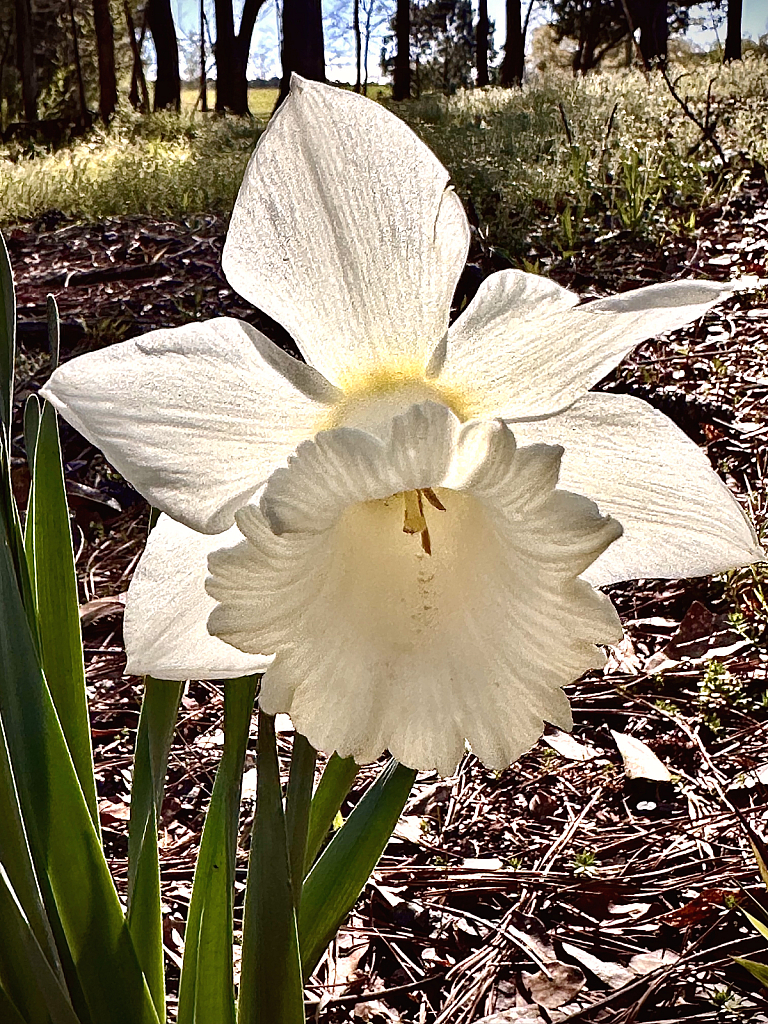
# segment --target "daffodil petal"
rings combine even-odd
[[[151,333],[68,361],[58,368],[41,391],[66,420],[103,451],[107,459],[155,506],[195,530],[216,534],[232,526],[235,510],[247,501],[273,469],[287,458],[301,440],[315,433],[338,396],[338,391],[313,369],[285,354],[255,329],[235,319],[224,318]]]
[[[394,368],[419,374],[447,328],[451,299],[468,251],[469,227],[460,202],[448,185],[448,172],[408,127],[385,108],[351,92],[294,77],[290,95],[270,122],[251,159],[233,212],[223,255],[223,268],[231,286],[290,331],[307,360],[336,384]]]
[[[595,499],[602,512],[617,517],[624,527],[624,535],[591,566],[584,576],[595,586],[636,578],[672,578],[709,575],[765,558],[751,526],[735,498],[713,470],[704,452],[664,415],[641,400],[631,396],[590,393],[558,416],[534,422],[515,424],[513,428],[521,443],[542,442],[563,444],[564,450],[560,478],[561,485]]]
[[[204,535],[191,530],[162,514],[149,536],[145,550],[136,568],[128,591],[124,620],[124,639],[128,660],[126,673],[171,680],[232,678],[263,671],[272,659],[243,653],[209,633],[206,623],[215,603],[205,591],[208,555],[211,551],[237,543],[243,537],[235,527],[217,536]]]
[[[434,356],[431,368],[436,384],[461,395],[465,416],[499,415],[511,422],[552,414],[569,406],[614,368],[639,342],[679,328],[699,318],[713,305],[732,294],[733,287],[725,283],[689,280],[658,284],[576,306],[577,296],[540,277],[509,269],[493,275],[483,282],[473,301],[450,328],[445,351]]]
[[[245,541],[210,556],[208,591],[219,603],[209,618],[209,630],[245,652],[276,654],[263,680],[261,704],[270,713],[285,712],[316,747],[367,762],[386,749],[406,765],[451,774],[467,742],[488,766],[504,767],[537,741],[545,719],[568,729],[571,715],[561,688],[605,659],[596,644],[617,641],[622,631],[613,606],[577,576],[621,532],[617,522],[601,517],[592,501],[555,489],[558,450],[543,446],[517,450],[512,433],[501,422],[460,424],[452,414],[433,416],[421,406],[408,411],[393,430],[405,455],[398,470],[392,463],[392,448],[379,441],[357,460],[350,446],[352,431],[329,431],[311,458],[306,447],[282,474],[296,474],[295,484],[279,483],[279,518],[294,528],[277,536],[262,509],[273,501],[267,483],[260,508],[250,504],[236,516]],[[417,537],[404,533],[404,494],[372,498],[390,487],[400,473],[399,487],[433,488],[422,495],[423,512],[431,539],[431,555]],[[317,502],[324,528],[318,530],[306,515],[311,503],[294,501],[294,492],[304,488],[315,502],[325,488],[332,498]],[[442,475],[418,478],[411,472],[418,463],[426,471],[429,460],[412,456],[432,443]],[[346,504],[331,523],[325,512],[342,493]],[[379,489],[370,484],[376,468],[373,450],[378,454]],[[357,477],[360,488],[352,495],[349,481]],[[453,458],[444,466],[447,444]]]

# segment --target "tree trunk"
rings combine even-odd
[[[150,113],[150,107],[148,91],[141,56],[141,49],[143,45],[146,29],[146,12],[145,12],[139,40],[136,41],[135,28],[128,0],[124,0],[124,9],[130,44],[133,56],[133,61],[131,83],[129,94],[129,101],[133,107],[143,113]],[[141,91],[141,100],[139,96],[139,87]]]
[[[172,107],[179,111],[181,105],[179,63],[177,38],[170,4],[170,0],[148,0],[146,11],[148,26],[154,40],[157,64],[157,77],[155,86],[154,105],[155,110]]]
[[[16,30],[17,58],[17,67],[21,79],[24,114],[26,120],[31,121],[37,120],[37,105],[38,93],[32,44],[33,38],[32,32],[30,0],[15,0]]]
[[[727,32],[724,56],[724,63],[742,59],[741,47],[742,39],[742,0],[728,0],[727,15]]]
[[[205,41],[206,20],[204,4],[204,0],[200,0],[199,7],[200,39],[200,89],[199,98],[202,112],[208,112],[207,75]]]
[[[238,108],[235,112],[245,114],[249,114],[248,101],[248,89],[247,72],[252,36],[258,14],[264,4],[265,0],[245,0],[238,34],[235,41],[235,47],[237,59],[236,68],[237,80],[234,87],[234,98]]]
[[[90,126],[91,122],[91,118],[90,113],[87,108],[83,75],[79,47],[77,25],[74,12],[73,0],[68,0],[68,7],[72,37],[74,60],[76,72],[76,78],[78,86],[78,100],[80,112],[79,122],[81,126]]]
[[[364,46],[363,61],[364,71],[363,94],[367,96],[369,74],[368,67],[370,41],[372,32],[372,21],[374,5],[374,0],[368,0],[368,5],[365,9],[366,15],[365,21]]]
[[[489,25],[487,0],[479,0],[478,9],[478,20],[476,36],[476,64],[477,70],[476,83],[478,87],[488,86],[489,82],[488,61],[488,45]]]
[[[362,46],[360,20],[360,0],[353,0],[353,30],[355,41],[356,67],[356,71],[355,92],[361,93],[361,55]]]
[[[117,102],[117,88],[115,68],[114,31],[109,4],[109,0],[93,0],[94,25],[96,38],[100,96],[99,111],[102,121],[107,124],[115,110]]]
[[[230,110],[236,113],[246,113],[241,109],[236,111],[235,82],[239,75],[238,61],[235,51],[235,39],[234,20],[232,0],[215,0],[215,12],[216,32],[215,55],[217,80],[215,109],[219,112]]]
[[[521,87],[524,69],[524,43],[522,33],[522,23],[521,4],[520,0],[506,0],[506,35],[505,52],[501,67],[500,82],[502,86],[509,87],[514,86]]]
[[[645,62],[650,66],[657,65],[666,66],[667,60],[668,28],[668,6],[666,0],[649,0],[641,5],[638,20],[640,31],[639,47]]]
[[[393,85],[393,100],[400,101],[410,98],[411,90],[410,41],[410,0],[397,0],[396,21],[396,35],[397,49],[395,59]]]
[[[282,77],[278,103],[282,102],[289,92],[291,74],[295,72],[305,78],[325,83],[324,45],[321,0],[283,0],[282,31]]]

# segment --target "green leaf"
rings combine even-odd
[[[48,294],[46,302],[49,347],[51,358],[51,370],[54,371],[58,367],[60,355],[60,322],[58,308],[56,300],[52,294]]]
[[[40,422],[41,410],[41,404],[37,395],[30,395],[24,406],[23,430],[26,455],[31,477],[34,475],[34,459]],[[32,499],[32,490],[28,498]]]
[[[0,233],[0,434],[4,432],[9,440],[11,435],[14,366],[15,352],[15,324],[16,312],[12,268],[3,236]]]
[[[768,987],[768,965],[753,961],[736,957],[733,957],[734,962],[743,967],[759,981],[761,985]]]
[[[0,984],[29,1024],[80,1024],[61,980],[53,971],[26,918],[6,872],[0,863]]]
[[[241,978],[238,1007],[238,1024],[305,1024],[303,991],[296,920],[291,885],[287,839],[273,717],[259,710],[257,804],[253,828],[248,870],[243,935]]]
[[[148,984],[160,1022],[165,1021],[165,989],[159,855],[157,835],[168,757],[183,687],[183,683],[153,680],[147,676],[137,732],[131,796],[128,850],[128,923],[140,963]]]
[[[768,846],[764,842],[751,828],[748,837],[754,853],[759,872],[764,884],[768,887]]]
[[[334,753],[328,761],[311,803],[308,828],[304,874],[308,873],[332,826],[337,814],[359,771],[359,767],[353,758],[342,758]]]
[[[25,539],[28,563],[37,612],[42,667],[95,828],[99,831],[99,824],[84,669],[78,595],[69,513],[66,496],[56,411],[46,402],[39,418]]]
[[[768,939],[768,926],[760,920],[742,908],[742,912],[748,919],[753,926],[764,938]]]
[[[389,840],[411,790],[417,772],[392,760],[354,808],[344,825],[338,831],[315,864],[304,882],[299,919],[299,933],[304,978],[308,978],[358,898]]]
[[[0,424],[0,481],[0,532],[4,533],[8,543],[17,584],[22,596],[22,603],[26,611],[34,642],[38,645],[37,619],[30,578],[28,570],[20,519],[13,492],[10,461],[10,448],[4,433],[4,428]]]
[[[58,978],[63,982],[63,973],[33,867],[7,747],[2,721],[0,719],[0,823],[0,863],[7,872],[9,884],[12,888],[33,933]]]
[[[0,710],[33,862],[64,968],[70,993],[84,1024],[159,1024],[136,954],[131,938],[44,676],[41,671],[19,592],[7,535],[0,533],[0,704]]]
[[[295,733],[294,737],[289,779],[286,796],[285,809],[291,879],[295,909],[299,910],[302,885],[305,872],[304,867],[306,859],[308,827],[316,761],[316,752],[307,739],[299,733]]]
[[[186,928],[184,954],[179,995],[178,1024],[235,1024],[232,938],[233,934],[233,894],[242,774],[257,683],[257,676],[225,681],[224,746],[212,793],[199,852]]]
[[[0,984],[0,1019],[5,1024],[29,1024],[27,1023]]]

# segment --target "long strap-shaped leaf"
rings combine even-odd
[[[5,426],[0,423],[0,533],[4,533],[8,544],[18,589],[21,593],[23,606],[27,612],[29,627],[32,633],[34,644],[39,645],[36,613],[31,583],[25,553],[20,519],[13,492],[10,463],[10,442],[5,433]]]
[[[358,773],[359,767],[352,758],[342,758],[334,753],[329,759],[311,802],[307,835],[304,874],[309,872],[326,838],[334,820]]]
[[[159,855],[157,835],[168,757],[183,687],[183,683],[160,681],[147,677],[137,732],[131,795],[128,852],[128,908],[127,919],[139,960],[149,986],[157,1013],[162,1023],[165,1019],[165,991]]]
[[[415,780],[416,772],[392,760],[359,802],[317,861],[304,882],[299,919],[299,932],[304,978],[309,977],[329,944],[358,898],[389,840]]]
[[[303,990],[296,921],[292,893],[287,840],[273,718],[259,711],[257,800],[248,870],[243,935],[241,979],[238,1006],[238,1024],[304,1024]]]
[[[54,973],[25,916],[5,870],[0,863],[0,983],[22,1013],[28,1024],[80,1024],[61,979]]]
[[[29,1024],[27,1022],[0,984],[0,1019],[5,1024]]]
[[[15,321],[16,311],[12,271],[4,239],[0,233],[0,433],[4,427],[8,439],[11,434],[11,425],[15,347]]]
[[[64,978],[54,939],[46,914],[31,858],[6,742],[2,721],[0,718],[0,823],[0,863],[7,872],[9,884],[12,888],[31,930],[57,978],[63,983]],[[0,947],[4,940],[0,920]]]
[[[198,857],[185,935],[185,944],[179,996],[178,1024],[235,1024],[235,1012],[232,952],[233,894],[242,773],[257,683],[256,676],[226,681],[225,689],[224,749],[215,780]]]
[[[95,828],[99,829],[90,726],[87,703],[76,576],[56,414],[53,407],[46,402],[39,417],[34,456],[31,460],[32,478],[26,528],[25,545],[37,612],[43,670]]]
[[[67,956],[74,967],[85,1005],[84,1012],[75,1004],[85,1024],[159,1024],[131,938],[44,676],[40,669],[18,588],[6,534],[0,534],[0,708],[28,840],[49,917],[57,918],[57,930],[65,943]]]
[[[298,914],[300,902],[307,848],[307,839],[316,761],[316,751],[302,734],[295,733],[294,737],[288,786],[286,794],[285,809],[291,880],[295,909]]]

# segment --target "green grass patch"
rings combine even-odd
[[[248,98],[249,110],[254,117],[264,121],[268,121],[276,103],[279,91],[275,88],[259,87],[250,86],[248,92]],[[199,108],[199,85],[189,82],[182,83],[181,96],[182,113],[190,113]],[[214,110],[216,99],[216,81],[209,81],[207,89],[207,100],[210,111]]]

